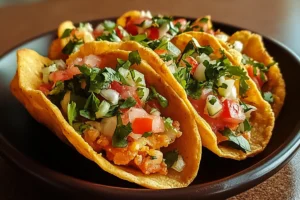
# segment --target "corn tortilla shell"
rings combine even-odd
[[[274,62],[274,59],[270,56],[265,47],[261,36],[244,30],[245,31],[239,31],[235,33],[230,37],[228,42],[232,44],[235,41],[239,41],[243,43],[243,49],[242,53],[253,59],[266,65]],[[276,118],[278,116],[283,105],[286,93],[285,87],[285,83],[279,67],[277,63],[271,66],[267,74],[268,80],[264,85],[262,89],[263,92],[270,91],[273,95],[274,101],[271,105]]]
[[[216,154],[221,157],[229,158],[237,160],[241,160],[255,155],[264,150],[269,141],[271,137],[274,124],[274,116],[270,106],[266,101],[264,101],[254,83],[250,78],[247,82],[250,87],[246,94],[247,97],[242,99],[245,103],[251,104],[256,107],[257,111],[251,116],[250,121],[252,127],[250,144],[252,151],[245,153],[242,151],[232,148],[224,146],[220,144],[218,146],[216,136],[209,125],[205,121],[196,111],[188,99],[186,94],[182,87],[176,80],[172,75],[172,77],[165,75],[163,76],[185,102],[188,106],[194,115],[198,126],[199,132],[201,136],[203,146],[204,146]],[[198,41],[201,46],[205,46],[210,45],[213,49],[216,56],[220,57],[220,49],[222,49],[227,57],[234,65],[238,65],[241,61],[236,60],[235,57],[225,50],[214,36],[206,33],[200,32],[188,32],[177,36],[172,39],[172,41],[182,52],[188,43],[193,37]],[[167,68],[167,65],[162,67]]]
[[[174,170],[170,169],[167,175],[154,174],[146,175],[134,168],[114,165],[92,149],[64,118],[61,112],[42,92],[37,89],[42,82],[41,71],[44,65],[50,64],[51,60],[41,56],[29,49],[22,49],[17,52],[18,62],[18,67],[17,72],[11,84],[11,91],[37,121],[45,125],[55,133],[61,140],[70,142],[76,149],[80,153],[100,166],[103,170],[120,178],[143,186],[148,188],[159,189],[185,187],[190,184],[197,174],[201,157],[201,141],[198,133],[197,126],[190,111],[172,88],[153,70],[148,62],[152,58],[141,55],[142,61],[141,65],[134,65],[133,68],[144,74],[147,84],[154,86],[158,92],[164,95],[169,100],[169,105],[166,109],[162,110],[162,116],[170,116],[171,118],[180,122],[180,126],[183,133],[180,137],[166,149],[172,149],[177,148],[185,161],[186,165],[183,171],[179,173]],[[82,46],[79,52],[73,55],[68,59],[68,63],[78,56],[84,56],[92,53],[101,57],[110,59],[112,66],[116,64],[116,58],[121,58],[126,60],[130,51],[120,50],[118,49],[114,50],[110,49],[111,42],[92,42]],[[155,53],[149,52],[150,55]]]

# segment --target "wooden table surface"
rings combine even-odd
[[[122,0],[99,1],[95,0],[83,0],[79,1],[75,0],[51,0],[30,4],[20,4],[7,6],[0,8],[0,25],[1,29],[0,40],[0,55],[21,42],[32,37],[56,28],[61,21],[69,19],[75,22],[91,20],[101,18],[118,16],[127,10],[136,9],[150,10],[154,13],[162,13],[166,14],[193,17],[197,17],[210,14],[214,20],[243,27],[260,33],[266,36],[271,37],[281,42],[293,50],[296,54],[300,55],[300,0],[222,0],[204,1],[198,0],[186,1],[174,0],[170,1],[154,0],[149,1],[139,0],[122,1]],[[243,193],[233,197],[230,199],[300,199],[300,151],[295,156],[285,167],[272,177],[255,187]],[[52,199],[64,196],[52,188],[47,187],[47,185],[12,167],[0,157],[0,199]]]

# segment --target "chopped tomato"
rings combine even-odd
[[[155,27],[151,27],[146,30],[147,37],[151,40],[155,40],[159,38],[159,33],[158,28]]]
[[[45,84],[42,84],[39,86],[39,90],[43,92],[44,94],[48,94],[49,92],[52,88],[52,84],[47,83],[49,84],[43,83]]]
[[[180,25],[180,31],[183,31],[185,29],[187,22],[187,20],[183,18],[181,18],[174,20],[173,23],[175,26],[178,22]]]
[[[226,99],[223,103],[223,110],[220,117],[221,117],[223,121],[233,124],[238,124],[244,121],[245,119],[245,115],[242,111],[242,108],[236,100],[232,100]]]
[[[255,83],[260,90],[263,85],[267,80],[267,76],[266,76],[264,72],[262,76],[260,71],[257,67],[256,70],[256,76],[254,73],[254,69],[252,65],[246,65],[246,66],[248,73],[248,74]],[[262,80],[262,77],[261,76],[265,77],[263,79],[265,80]]]
[[[130,23],[126,25],[125,30],[129,33],[134,36],[138,34],[138,29],[136,25],[131,23]]]
[[[132,131],[137,134],[143,134],[143,133],[152,131],[152,123],[153,119],[149,118],[137,118],[133,121],[132,126]]]
[[[128,97],[132,97],[136,100],[136,104],[135,107],[141,107],[142,103],[138,96],[136,91],[136,87],[129,86],[123,85],[122,85],[118,82],[117,81],[113,81],[110,86],[111,88],[119,93],[122,99],[127,99]]]
[[[192,67],[191,74],[195,74],[194,73],[198,65],[198,63],[193,57],[189,56],[186,58],[185,57],[185,61],[187,61]]]
[[[168,51],[165,49],[155,49],[154,52],[159,55],[163,55],[167,53]]]
[[[71,67],[65,70],[59,70],[54,72],[49,75],[49,79],[53,81],[55,84],[58,81],[63,81],[68,80],[73,78],[73,76],[81,73],[79,69],[77,68],[79,67]]]
[[[119,27],[116,27],[115,31],[116,31],[117,36],[122,40],[124,36],[124,34],[122,30],[121,31]]]
[[[96,38],[102,35],[103,31],[95,30],[94,29],[93,34],[94,38]]]

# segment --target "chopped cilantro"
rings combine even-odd
[[[55,83],[55,87],[51,90],[49,94],[52,95],[56,95],[64,91],[64,82],[60,81],[58,81]]]
[[[128,108],[132,107],[136,105],[136,100],[132,97],[128,97],[120,107],[122,109]]]
[[[147,40],[147,35],[145,34],[137,34],[139,35],[132,36],[131,34],[130,39],[132,41],[140,42],[145,40],[146,38]]]
[[[217,99],[214,97],[210,99],[209,102],[212,106],[213,105],[216,103]]]
[[[126,124],[128,125],[124,125],[122,124],[122,120],[119,114],[117,117],[117,126],[115,130],[114,134],[112,138],[112,146],[115,147],[122,148],[126,147],[128,143],[127,140],[127,136],[132,132],[131,123]]]
[[[274,101],[273,94],[270,92],[266,92],[262,93],[262,95],[264,99],[265,100],[270,103],[273,103]]]
[[[73,123],[73,127],[77,132],[77,133],[81,135],[85,130],[90,128],[91,126],[89,124],[81,123]]]
[[[74,49],[77,45],[79,45],[83,44],[83,41],[82,40],[74,41],[70,40],[62,50],[62,53],[67,55],[71,55],[69,54],[73,53]]]
[[[137,94],[140,99],[144,96],[144,89],[142,88],[138,88],[137,90]]]
[[[244,131],[251,131],[252,125],[251,127],[250,123],[248,119],[245,119],[243,123],[244,127]]]
[[[152,132],[146,132],[141,136],[146,138],[152,135]]]
[[[132,65],[135,64],[139,65],[141,62],[141,58],[138,51],[136,50],[137,51],[133,51],[129,53],[129,55],[128,59]]]
[[[230,129],[226,127],[223,131],[220,131],[222,135],[228,138],[228,141],[233,143],[240,149],[245,152],[247,152],[245,151],[251,152],[251,148],[249,143],[244,137],[240,135],[241,136],[236,136],[232,130],[230,130]]]
[[[166,165],[167,163],[167,168],[168,168],[172,167],[174,163],[178,160],[178,155],[179,155],[177,150],[172,150],[174,151],[171,151],[164,153],[163,157],[165,160]]]
[[[70,36],[70,32],[71,33],[73,29],[65,29],[61,37],[60,38],[62,39]]]
[[[72,103],[68,103],[67,110],[67,114],[69,123],[72,127],[73,122],[76,118],[77,114],[76,107],[76,103],[74,102],[70,102]]]
[[[154,87],[151,86],[151,88],[150,86],[153,97],[157,99],[160,105],[164,108],[166,108],[168,105],[168,100],[156,91]]]
[[[200,19],[199,22],[203,23],[207,23],[208,22],[208,18],[204,17]]]

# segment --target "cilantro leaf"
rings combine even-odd
[[[121,59],[117,58],[117,63],[116,68],[117,72],[119,68],[129,69],[130,65],[131,67],[131,62],[129,60],[125,61]]]
[[[133,51],[129,53],[129,55],[128,59],[132,65],[135,64],[139,65],[141,62],[141,58],[138,51],[136,50],[137,51]]]
[[[122,120],[120,116],[121,115],[118,115],[117,120],[117,126],[113,135],[112,140],[112,146],[115,147],[122,148],[126,147],[128,143],[127,140],[127,136],[132,132],[131,123],[126,124],[128,125],[124,125],[122,124]]]
[[[199,22],[203,23],[207,23],[208,22],[208,18],[204,17],[200,19]]]
[[[77,132],[77,133],[81,135],[85,130],[90,128],[91,126],[89,124],[81,123],[73,123],[73,127]]]
[[[158,101],[160,105],[164,108],[166,108],[168,105],[168,100],[156,91],[154,87],[151,86],[151,88],[150,86],[153,97],[155,97]]]
[[[270,103],[273,103],[274,101],[273,94],[270,92],[264,92],[262,95],[264,100],[265,100]]]
[[[91,93],[91,94],[88,98],[84,107],[85,110],[90,110],[92,112],[97,112],[99,108],[100,102],[100,100],[93,94],[95,93]]]
[[[245,152],[247,152],[245,151],[251,152],[251,148],[249,143],[244,137],[240,135],[241,136],[236,136],[230,129],[226,127],[222,132],[221,130],[221,134],[229,139],[228,140],[228,141],[233,143],[240,149]]]
[[[146,132],[141,136],[146,138],[152,135],[152,132]]]
[[[117,35],[115,31],[112,32],[105,35],[104,34],[100,36],[99,35],[96,39],[96,41],[105,41],[116,42],[120,42],[121,40]]]
[[[70,125],[72,126],[73,122],[76,118],[77,114],[76,107],[76,103],[74,102],[70,102],[72,103],[68,103],[67,110],[67,114],[68,120]]]
[[[62,39],[70,36],[70,32],[71,33],[73,29],[65,29],[61,37],[60,38]]]
[[[58,81],[55,83],[55,87],[51,90],[49,94],[52,95],[56,95],[64,91],[64,82],[62,81]]]
[[[83,44],[83,41],[81,40],[77,41],[73,41],[71,39],[62,50],[62,53],[67,55],[71,55],[69,54],[73,53],[74,49],[77,45],[79,45]]]
[[[252,125],[251,127],[250,123],[248,119],[245,119],[243,123],[244,129],[244,131],[251,131]]]
[[[174,163],[178,160],[178,155],[179,155],[177,150],[172,150],[174,151],[171,151],[164,153],[163,157],[165,160],[166,165],[167,163],[167,168],[168,168],[172,167]]]
[[[85,110],[80,110],[79,112],[80,116],[84,117],[85,118],[92,120],[95,120],[95,113],[93,113],[88,110],[87,110],[83,109]]]
[[[139,34],[134,36],[130,35],[130,40],[133,41],[140,42],[145,40],[146,38],[147,40],[147,35],[145,34]]]
[[[128,108],[132,107],[136,105],[136,100],[132,97],[128,97],[120,107],[122,109]]]

